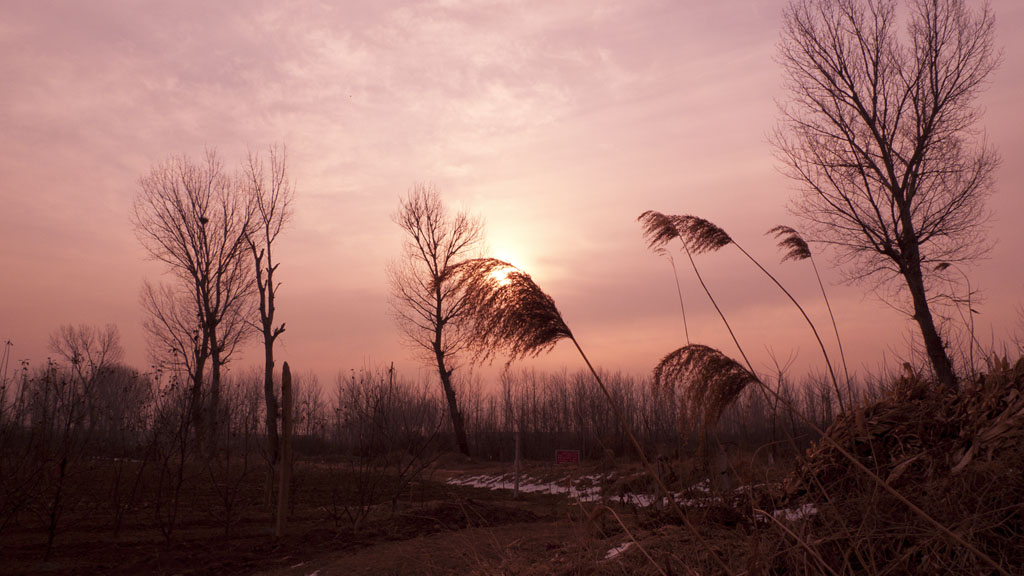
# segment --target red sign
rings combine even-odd
[[[580,460],[580,455],[578,450],[556,450],[556,464],[578,464]]]

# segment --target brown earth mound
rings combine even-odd
[[[955,391],[944,391],[909,371],[888,390],[885,398],[871,405],[855,407],[839,417],[826,434],[917,507],[1012,573],[1024,573],[1024,358],[1011,367],[1005,359],[993,362],[992,370]],[[897,573],[965,572],[986,573],[992,570],[978,555],[936,528],[852,464],[831,442],[821,441],[809,451],[805,459],[785,483],[783,499],[787,506],[814,505],[819,513],[806,523],[814,538],[822,538],[821,556],[839,555],[849,565],[868,569],[899,566]]]

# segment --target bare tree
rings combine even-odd
[[[222,365],[227,363],[235,348],[249,333],[245,328],[245,317],[251,309],[247,300],[252,295],[251,268],[244,259],[246,245],[245,234],[250,225],[251,211],[235,180],[225,174],[216,153],[209,150],[201,163],[184,156],[173,157],[154,167],[149,174],[140,180],[140,190],[134,201],[133,219],[140,241],[153,258],[167,265],[176,281],[176,290],[195,302],[196,324],[191,341],[200,343],[191,374],[194,399],[202,398],[205,360],[209,358],[211,371],[207,416],[203,418],[200,411],[196,411],[196,433],[201,436],[205,430],[212,443],[216,437]],[[170,322],[180,327],[185,318],[178,313]],[[168,323],[158,319],[151,327],[158,329]],[[179,334],[168,338],[179,342],[183,334]],[[162,299],[158,297],[149,300],[154,304]],[[170,304],[169,298],[162,298],[163,303]],[[175,304],[180,308],[185,302],[180,301]]]
[[[74,326],[70,325],[63,325],[55,332],[50,335],[49,344],[51,350],[73,367],[76,376],[84,380],[95,378],[96,374],[120,361],[123,354],[117,325],[109,324],[102,329],[87,325]]]
[[[191,384],[187,404],[193,427],[201,421],[201,398],[206,364],[209,359],[209,335],[202,329],[198,304],[195,293],[184,293],[167,284],[154,285],[145,280],[140,297],[140,302],[146,315],[143,325],[146,332],[153,362],[162,369],[167,369],[173,374],[184,374]]]
[[[49,337],[49,347],[57,356],[65,361],[71,373],[71,382],[77,382],[82,391],[85,418],[90,434],[104,419],[102,405],[113,400],[108,393],[100,397],[97,388],[112,374],[115,366],[121,361],[123,354],[119,333],[115,324],[109,324],[101,329],[88,325],[74,326],[69,324],[62,326]]]
[[[775,140],[781,159],[805,189],[794,210],[811,224],[812,239],[836,246],[842,262],[854,265],[852,278],[890,281],[901,277],[912,302],[912,317],[920,327],[929,359],[942,386],[956,387],[956,378],[944,344],[933,319],[927,289],[939,263],[971,261],[986,251],[983,228],[986,220],[985,200],[991,191],[993,171],[998,161],[994,149],[976,138],[974,127],[981,113],[974,102],[1000,57],[993,47],[994,18],[987,4],[974,12],[961,0],[910,0],[908,13],[897,19],[896,0],[793,0],[784,13],[784,27],[779,53],[791,98],[781,106],[783,119]],[[899,21],[907,22],[904,34],[895,29]]]
[[[452,215],[447,211],[437,190],[431,186],[417,184],[400,203],[399,211],[392,217],[406,234],[402,260],[387,268],[391,287],[391,309],[398,325],[411,345],[425,352],[431,363],[436,363],[449,411],[458,448],[463,454],[470,455],[463,416],[459,408],[452,378],[458,354],[466,348],[467,336],[462,326],[466,312],[463,299],[451,278],[452,267],[469,256],[483,242],[483,222],[461,210]]]
[[[273,258],[273,245],[291,215],[291,207],[294,191],[287,174],[286,151],[282,148],[272,147],[269,151],[269,174],[265,172],[264,160],[257,154],[250,154],[247,163],[243,168],[246,190],[253,207],[253,219],[246,238],[254,262],[255,278],[255,288],[259,302],[259,329],[263,337],[265,361],[264,372],[265,421],[267,438],[269,471],[267,491],[268,497],[272,494],[272,481],[279,456],[279,440],[277,422],[279,412],[274,380],[274,342],[285,330],[285,323],[275,326],[276,296],[279,283],[275,284],[274,275],[279,265]]]

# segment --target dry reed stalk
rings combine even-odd
[[[833,326],[848,388],[850,387],[851,383],[844,351],[837,325],[824,285],[812,253],[806,240],[794,229],[788,226],[780,225],[772,228],[767,232],[774,235],[778,241],[777,246],[785,252],[781,262],[785,262],[789,260],[797,261],[806,259],[810,261],[817,280]]]
[[[809,545],[806,541],[783,524],[772,514],[758,508],[754,508],[752,512],[762,515],[773,523],[791,538],[813,558],[816,560],[821,568],[836,576],[838,575],[819,554],[816,550]]]
[[[650,247],[654,248],[663,246],[673,239],[679,239],[683,244],[688,254],[716,251],[730,244],[734,246],[772,281],[793,303],[804,318],[818,342],[839,400],[841,410],[845,412],[845,406],[832,363],[818,331],[804,309],[790,292],[781,283],[777,278],[721,228],[709,221],[692,215],[666,215],[653,211],[646,211],[639,217]],[[741,348],[741,354],[747,362],[751,372],[755,371]]]
[[[655,252],[660,255],[664,255],[670,263],[672,269],[682,317],[684,326],[684,333],[687,345],[691,344],[684,302],[677,269],[674,262],[674,259],[668,251],[663,249],[656,249]]]
[[[629,538],[632,543],[637,546],[637,547],[655,569],[663,576],[667,576],[667,574],[648,552],[632,533],[619,516],[612,508],[602,504],[601,506],[609,512],[614,517],[616,521]]]
[[[676,239],[680,240],[697,278],[702,287],[728,331],[741,356],[753,374],[754,370],[727,319],[711,293],[697,267],[691,252],[691,243],[698,253],[709,250],[713,246],[721,247],[732,240],[720,229],[712,226],[697,229],[703,233],[694,234],[689,240],[682,235],[681,227],[692,228],[694,223],[679,224],[679,216],[669,216],[650,209],[639,216],[644,236],[650,249],[657,253],[665,250],[664,246],[672,240]],[[697,218],[702,223],[711,224]]]

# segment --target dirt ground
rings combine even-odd
[[[356,532],[351,524],[328,516],[325,503],[332,476],[323,473],[323,465],[307,469],[287,536],[279,540],[272,538],[270,513],[257,504],[245,505],[229,536],[207,519],[198,501],[182,513],[182,525],[168,540],[141,514],[116,535],[84,519],[71,520],[57,536],[50,560],[41,561],[46,535],[41,529],[8,529],[0,540],[0,573],[13,575],[34,574],[126,574],[201,575],[260,574],[270,576],[323,576],[334,574],[517,574],[633,573],[639,555],[634,548],[606,560],[605,555],[628,540],[618,521],[604,515],[592,521],[587,519],[588,509],[560,494],[532,493],[513,501],[511,492],[445,484],[448,477],[509,472],[507,465],[468,462],[433,470],[404,497],[394,513],[390,502],[380,504]],[[621,521],[639,533],[641,513],[621,508]],[[534,476],[563,474],[549,465],[534,466]]]

